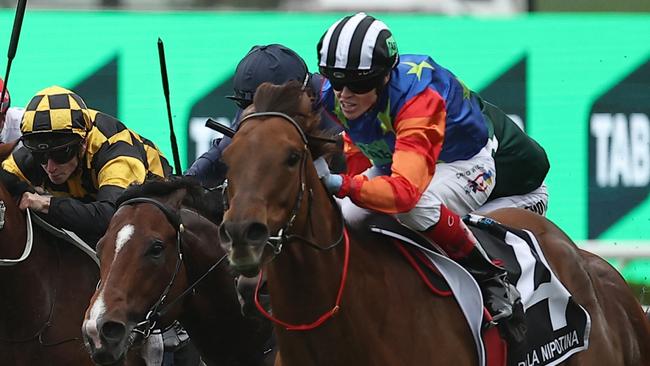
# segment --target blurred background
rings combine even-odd
[[[121,118],[126,124],[158,144],[171,157],[164,98],[161,85],[156,42],[159,36],[165,42],[172,108],[184,169],[219,136],[203,126],[208,116],[229,124],[236,107],[224,97],[232,92],[231,78],[238,61],[255,44],[282,43],[302,54],[312,71],[316,71],[316,43],[328,26],[343,15],[365,10],[391,26],[401,53],[426,53],[456,74],[466,84],[503,109],[545,147],[552,165],[547,182],[551,196],[548,216],[582,246],[608,257],[639,294],[650,281],[650,121],[650,1],[646,0],[354,0],[29,0],[20,41],[9,83],[13,105],[24,106],[35,92],[54,83],[73,89],[92,107]],[[9,42],[16,2],[0,0],[0,55],[4,56]],[[0,59],[0,69],[4,71],[7,59]]]

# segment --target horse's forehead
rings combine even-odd
[[[290,136],[300,138],[300,134],[294,125],[288,120],[279,116],[268,116],[270,117],[261,118],[253,117],[246,121],[241,127],[242,135],[257,136],[266,141],[271,141],[277,139],[286,139]]]
[[[115,245],[115,256],[119,255],[118,254],[125,245],[133,236],[135,229],[134,225],[129,223],[122,226],[118,231],[116,236]]]

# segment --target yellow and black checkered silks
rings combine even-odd
[[[87,133],[92,127],[92,120],[86,105],[84,101],[75,93],[59,86],[51,86],[40,91],[33,97],[25,109],[21,125],[21,131],[24,136],[39,133],[47,133],[51,132],[64,133],[74,133],[85,139]]]
[[[4,170],[14,175],[33,186],[41,186],[54,196],[61,197],[73,197],[89,202],[96,200],[98,192],[104,187],[126,188],[131,184],[141,184],[149,177],[165,178],[171,174],[171,167],[160,151],[153,142],[128,129],[122,122],[113,117],[89,108],[88,113],[91,119],[93,127],[86,136],[86,148],[79,164],[79,172],[72,175],[65,183],[60,185],[51,183],[42,167],[32,157],[32,153],[25,145],[12,153],[1,165]]]

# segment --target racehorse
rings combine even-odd
[[[477,365],[477,358],[468,328],[454,299],[433,296],[389,240],[362,228],[346,227],[336,204],[321,184],[312,160],[323,153],[327,144],[317,130],[317,116],[311,112],[309,101],[298,84],[290,83],[281,86],[264,84],[256,90],[253,107],[243,119],[223,157],[228,167],[227,208],[219,231],[220,241],[229,254],[229,259],[234,269],[250,277],[263,270],[267,277],[269,290],[279,349],[284,366],[339,365],[383,366],[406,365]],[[528,229],[535,234],[555,273],[574,297],[591,315],[592,325],[588,348],[565,361],[564,365],[650,365],[650,327],[640,306],[620,275],[601,258],[581,250],[556,226],[544,217],[524,210],[502,209],[489,214],[507,226]]]
[[[97,266],[90,257],[71,245],[56,238],[36,225],[29,235],[26,223],[26,214],[19,209],[15,200],[0,181],[0,198],[3,223],[0,234],[0,365],[93,365],[84,349],[80,331],[84,312],[98,279]],[[14,144],[1,144],[2,161],[11,151]]]
[[[52,235],[37,225],[33,225],[28,235],[26,215],[19,209],[15,201],[0,180],[0,201],[5,211],[0,215],[4,221],[0,226],[0,311],[2,317],[0,324],[0,364],[17,366],[46,365],[56,366],[79,365],[94,365],[88,353],[83,346],[81,327],[85,310],[99,278],[99,271],[94,261],[87,255],[69,243]],[[144,361],[138,353],[133,352],[128,355],[126,364],[130,366],[144,365]],[[0,161],[5,159],[12,151],[16,143],[17,142],[0,144]]]
[[[206,198],[200,186],[187,179],[155,181],[128,189],[118,202],[119,208],[111,220],[107,231],[98,244],[97,252],[101,262],[101,280],[86,312],[83,329],[84,337],[94,360],[99,364],[114,364],[121,359],[134,341],[134,335],[147,337],[153,329],[163,329],[177,318],[185,328],[205,361],[210,365],[238,365],[247,366],[273,364],[273,354],[264,355],[264,346],[270,335],[272,328],[269,322],[243,317],[234,284],[234,278],[225,260],[225,254],[217,240],[218,226],[208,219],[215,210],[205,207]],[[219,215],[212,220],[221,221]]]

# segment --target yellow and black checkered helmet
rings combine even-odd
[[[24,113],[21,125],[21,131],[23,135],[23,142],[26,147],[39,150],[46,150],[58,148],[49,143],[43,144],[43,140],[48,140],[52,143],[63,145],[75,139],[84,139],[92,126],[92,121],[85,102],[75,93],[59,86],[51,86],[36,93],[27,106]],[[57,135],[56,139],[50,138]]]

